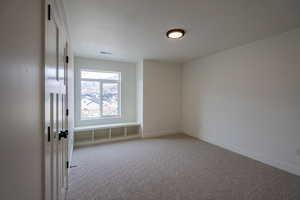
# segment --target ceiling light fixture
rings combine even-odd
[[[172,29],[168,31],[167,30],[166,36],[171,39],[178,39],[182,38],[185,34],[185,31],[183,29],[175,28],[177,29]]]
[[[100,54],[105,55],[111,55],[113,53],[105,51],[100,51]]]

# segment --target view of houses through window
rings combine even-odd
[[[92,71],[89,70],[81,70],[80,74],[81,78],[80,91],[81,98],[80,105],[81,116],[81,120],[85,120],[101,118],[114,117],[120,116],[120,95],[121,73],[119,72]]]

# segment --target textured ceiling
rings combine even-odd
[[[143,58],[176,62],[184,62],[199,57],[208,55],[221,50],[244,44],[296,28],[300,27],[300,0],[64,0],[70,31],[71,38],[75,55],[79,56],[104,59],[109,59],[129,61],[136,61]],[[169,29],[175,27],[185,28],[187,34],[183,39],[175,41],[165,38],[165,32]],[[112,55],[100,55],[100,51],[112,52]]]

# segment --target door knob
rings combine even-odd
[[[59,136],[59,140],[61,140],[61,138],[67,138],[68,134],[68,130],[64,130],[66,131],[60,131]]]

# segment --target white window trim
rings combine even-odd
[[[77,105],[76,104],[77,109],[77,113],[78,121],[81,122],[88,122],[100,120],[113,119],[121,119],[122,117],[122,107],[121,109],[122,104],[121,85],[121,81],[122,73],[118,71],[112,71],[102,70],[92,69],[84,67],[81,67],[78,71],[77,77],[79,81],[78,85],[76,88],[76,93],[77,93],[76,97]],[[81,114],[81,81],[97,81],[99,82],[100,104],[100,113],[101,117],[93,117],[85,119],[82,119]],[[118,115],[114,115],[108,116],[110,115],[104,115],[103,117],[102,110],[102,106],[103,108],[102,101],[102,97],[103,83],[117,83],[118,85],[118,100],[119,98],[118,105]],[[111,73],[118,73],[119,75],[119,80],[96,79],[81,78],[81,72],[84,71],[98,72]]]

